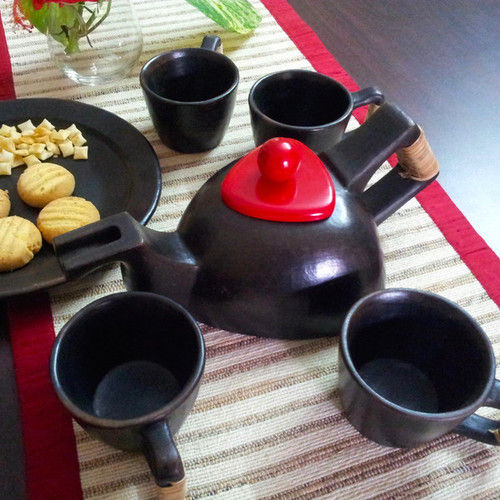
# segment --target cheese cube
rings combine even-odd
[[[0,129],[0,135],[6,137],[10,137],[12,129],[11,127],[5,124],[2,124],[2,126]]]
[[[88,146],[75,146],[74,149],[74,158],[75,160],[82,159],[88,159]]]
[[[13,168],[20,166],[25,165],[24,158],[20,156],[16,155],[15,154],[14,159],[12,164],[12,168]]]
[[[37,157],[33,155],[30,155],[24,158],[24,162],[28,167],[36,163],[40,163],[40,161]]]
[[[15,152],[16,146],[14,142],[14,140],[0,136],[0,149],[6,150],[11,152]]]
[[[72,125],[68,127],[65,129],[68,133],[68,137],[76,133],[80,133],[79,129],[77,128],[75,124],[72,124]]]
[[[60,152],[59,148],[56,143],[51,142],[47,142],[46,145],[46,147],[47,151],[51,152],[51,153],[56,155],[61,153]]]
[[[45,152],[45,145],[43,144],[34,144],[29,147],[29,153],[34,155],[38,157],[44,150]]]
[[[17,125],[18,129],[22,132],[35,129],[35,127],[31,120],[27,120],[27,121]]]
[[[10,175],[11,173],[12,164],[9,162],[0,162],[0,175]]]
[[[71,156],[74,152],[74,147],[71,141],[67,140],[63,142],[62,142],[58,145],[63,157]]]
[[[60,132],[60,131],[53,130],[50,134],[49,137],[51,141],[56,142],[62,142],[66,139],[65,138]]]
[[[42,161],[43,161],[53,156],[53,153],[47,150],[43,150],[39,155],[39,159]]]
[[[73,146],[82,146],[86,143],[86,139],[84,138],[80,132],[77,133],[70,136],[70,138],[71,142],[75,145]]]
[[[46,119],[45,119],[40,123],[39,127],[44,127],[50,130],[56,129],[55,128],[53,124]]]
[[[12,164],[14,158],[14,154],[12,152],[5,150],[1,150],[0,153],[0,162],[6,162],[10,164]]]

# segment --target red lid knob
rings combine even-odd
[[[262,175],[266,180],[277,183],[282,183],[291,179],[294,175],[301,161],[301,156],[299,150],[289,140],[282,138],[272,138],[263,144],[260,149],[258,154],[257,161],[259,169]]]

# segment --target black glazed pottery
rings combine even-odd
[[[327,76],[313,71],[301,70],[286,70],[264,76],[252,86],[248,98],[255,145],[260,145],[269,139],[275,137],[285,137],[297,139],[316,152],[326,151],[342,139],[353,110],[367,104],[382,104],[384,100],[383,92],[373,87],[350,93],[342,84]]]
[[[165,487],[182,480],[184,475],[182,462],[172,437],[179,429],[193,405],[197,395],[205,361],[204,340],[196,323],[187,311],[166,297],[144,292],[125,292],[104,297],[83,308],[64,326],[55,341],[50,362],[50,374],[55,391],[65,407],[88,432],[97,438],[120,449],[143,451],[159,486]]]
[[[453,431],[482,442],[499,445],[500,441],[493,433],[500,431],[500,422],[473,413],[481,406],[500,408],[500,381],[495,379],[496,364],[490,341],[477,322],[456,304],[431,293],[406,289],[388,289],[371,294],[357,302],[349,312],[343,325],[339,347],[339,385],[341,401],[347,418],[364,436],[382,445],[398,447],[418,446],[447,432]]]
[[[334,182],[336,193],[336,206],[330,218],[314,222],[275,222],[246,216],[228,207],[221,199],[221,185],[232,164],[222,169],[206,182],[192,200],[181,220],[176,232],[163,233],[140,227],[126,214],[117,215],[56,238],[54,244],[61,267],[68,278],[76,278],[108,262],[120,261],[127,289],[150,291],[168,296],[188,309],[197,320],[224,329],[253,335],[292,339],[338,335],[346,312],[359,298],[384,286],[383,258],[379,244],[376,226],[430,183],[434,177],[424,182],[403,177],[400,166],[393,169],[365,192],[365,186],[376,169],[394,152],[410,145],[420,136],[420,128],[395,105],[385,104],[361,126],[320,157]]]
[[[211,35],[206,35],[200,48],[188,48],[175,50],[158,55],[146,63],[140,72],[140,83],[154,125],[162,142],[170,148],[183,153],[193,153],[207,151],[214,148],[220,143],[229,124],[234,108],[239,77],[238,68],[228,57],[216,51],[221,47],[221,38]]]

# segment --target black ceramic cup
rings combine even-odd
[[[216,51],[222,47],[220,38],[212,35],[206,35],[200,48],[186,48],[163,53],[149,60],[142,69],[140,75],[140,82],[150,115],[156,130],[162,142],[170,148],[180,152],[191,153],[207,151],[214,148],[220,143],[229,124],[234,108],[239,77],[238,68],[228,57]]]
[[[175,489],[184,482],[184,469],[172,436],[178,431],[195,401],[204,367],[205,349],[203,338],[197,324],[186,310],[171,300],[155,294],[142,292],[124,292],[102,298],[83,308],[63,327],[54,344],[50,364],[50,374],[55,391],[65,407],[88,432],[104,442],[121,449],[143,451],[159,487]]]
[[[252,87],[249,94],[249,103],[254,140],[257,146],[274,137],[285,137],[297,139],[305,144],[317,153],[325,151],[342,139],[353,109],[368,104],[382,104],[385,98],[379,89],[372,87],[351,93],[342,84],[327,76],[316,72],[304,70],[287,70],[270,74],[257,81]]]
[[[490,341],[476,321],[454,303],[431,293],[405,289],[388,289],[366,296],[353,306],[345,319],[340,338],[339,374],[340,396],[344,411],[351,424],[368,438],[382,445],[398,447],[413,447],[434,439],[450,430],[489,444],[499,445],[500,422],[483,417],[473,413],[481,406],[500,408],[500,381],[495,379],[495,360]]]

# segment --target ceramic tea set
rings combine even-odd
[[[405,447],[418,445],[453,429],[480,441],[497,444],[498,422],[473,414],[480,405],[500,407],[500,382],[495,380],[495,363],[490,343],[478,324],[456,305],[429,293],[407,290],[384,290],[383,259],[375,227],[437,178],[438,166],[421,130],[399,107],[385,102],[381,92],[373,88],[352,93],[328,77],[310,71],[293,70],[270,74],[255,83],[248,96],[256,149],[218,171],[200,189],[187,208],[175,232],[163,233],[142,226],[125,212],[55,238],[54,246],[61,269],[69,279],[77,278],[109,262],[120,262],[125,286],[131,291],[99,299],[76,314],[57,337],[51,361],[51,375],[57,393],[66,407],[89,432],[117,447],[143,451],[164,494],[182,490],[184,472],[172,438],[194,403],[206,355],[196,320],[230,331],[266,337],[301,339],[340,334],[340,393],[348,420],[364,435],[384,445]],[[175,50],[155,57],[142,68],[140,81],[152,119],[162,141],[177,151],[194,152],[212,149],[221,141],[232,114],[239,77],[235,64],[220,52],[220,38],[208,36],[200,48]],[[344,133],[353,109],[369,103],[379,107],[356,131]],[[371,176],[391,154],[398,153],[399,164],[366,190]]]

